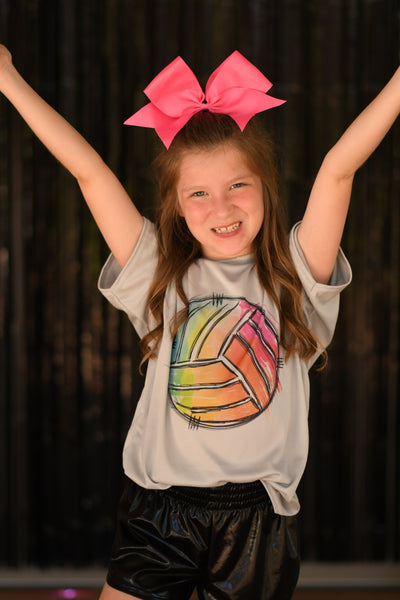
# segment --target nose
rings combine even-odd
[[[227,215],[231,212],[231,203],[227,194],[223,192],[221,192],[213,195],[213,209],[216,216],[223,217]]]

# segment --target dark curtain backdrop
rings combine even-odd
[[[96,290],[97,275],[108,252],[71,176],[48,154],[4,98],[0,98],[0,565],[81,566],[105,563],[114,527],[115,508],[122,486],[121,449],[142,384],[138,371],[138,342],[126,317],[110,307]],[[262,117],[277,142],[282,178],[282,196],[289,226],[302,215],[312,182],[323,156],[355,116],[381,88],[399,63],[399,1],[387,0],[0,0],[0,38],[13,52],[15,63],[27,80],[83,133],[121,178],[143,212],[151,218],[155,189],[149,165],[159,143],[152,131],[124,127],[121,122],[146,102],[142,89],[159,70],[180,53],[199,77],[206,76],[236,48],[274,81],[273,95],[289,99],[286,105]],[[355,271],[353,284],[343,295],[340,316],[326,371],[312,373],[309,463],[299,491],[302,507],[300,518],[303,560],[323,561],[398,561],[400,557],[399,359],[400,127],[398,122],[358,176],[343,245]]]

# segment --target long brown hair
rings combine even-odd
[[[169,149],[161,151],[155,162],[159,191],[155,222],[158,244],[158,263],[149,293],[148,308],[150,315],[155,319],[156,327],[141,339],[141,347],[143,354],[141,365],[148,359],[153,357],[160,342],[164,327],[163,304],[167,287],[173,282],[187,309],[178,314],[171,324],[171,334],[175,333],[187,314],[188,301],[183,288],[183,277],[192,263],[201,256],[201,245],[191,234],[183,217],[179,215],[178,199],[176,190],[182,158],[188,152],[214,149],[220,145],[232,145],[240,151],[252,172],[260,177],[263,189],[264,209],[264,222],[253,243],[253,248],[258,277],[262,285],[275,304],[279,312],[281,335],[280,343],[288,356],[296,351],[303,359],[309,359],[316,351],[319,344],[304,322],[302,300],[302,287],[289,252],[287,235],[283,226],[282,212],[275,155],[271,141],[253,118],[242,132],[229,116],[202,111],[195,115],[175,137]]]

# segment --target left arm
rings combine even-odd
[[[324,159],[313,186],[303,219],[298,230],[298,239],[308,264],[315,279],[322,283],[328,283],[332,273],[341,239],[349,205],[354,175],[380,143],[396,119],[400,111],[400,66],[391,79],[377,96],[362,112],[348,128],[339,140],[328,153]]]

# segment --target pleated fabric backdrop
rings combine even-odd
[[[136,336],[126,318],[109,306],[96,290],[96,278],[108,252],[71,176],[48,154],[4,98],[0,98],[0,565],[77,566],[105,564],[113,531],[115,508],[122,486],[121,449],[142,384],[137,368],[139,356]],[[180,53],[199,77],[206,76],[236,48],[272,79],[274,95],[288,99],[286,106],[263,116],[277,143],[282,175],[282,196],[289,226],[302,215],[312,182],[323,156],[355,116],[381,88],[399,63],[399,1],[391,0],[0,0],[0,41],[8,45],[22,74],[40,93],[83,133],[120,177],[144,214],[152,216],[155,189],[149,165],[159,143],[151,131],[121,126],[123,121],[147,101],[141,91],[155,74]],[[302,556],[304,560],[400,561],[399,258],[400,126],[398,122],[358,176],[343,244],[354,271],[353,285],[343,294],[340,318],[326,371],[312,373],[309,464],[300,487]]]

